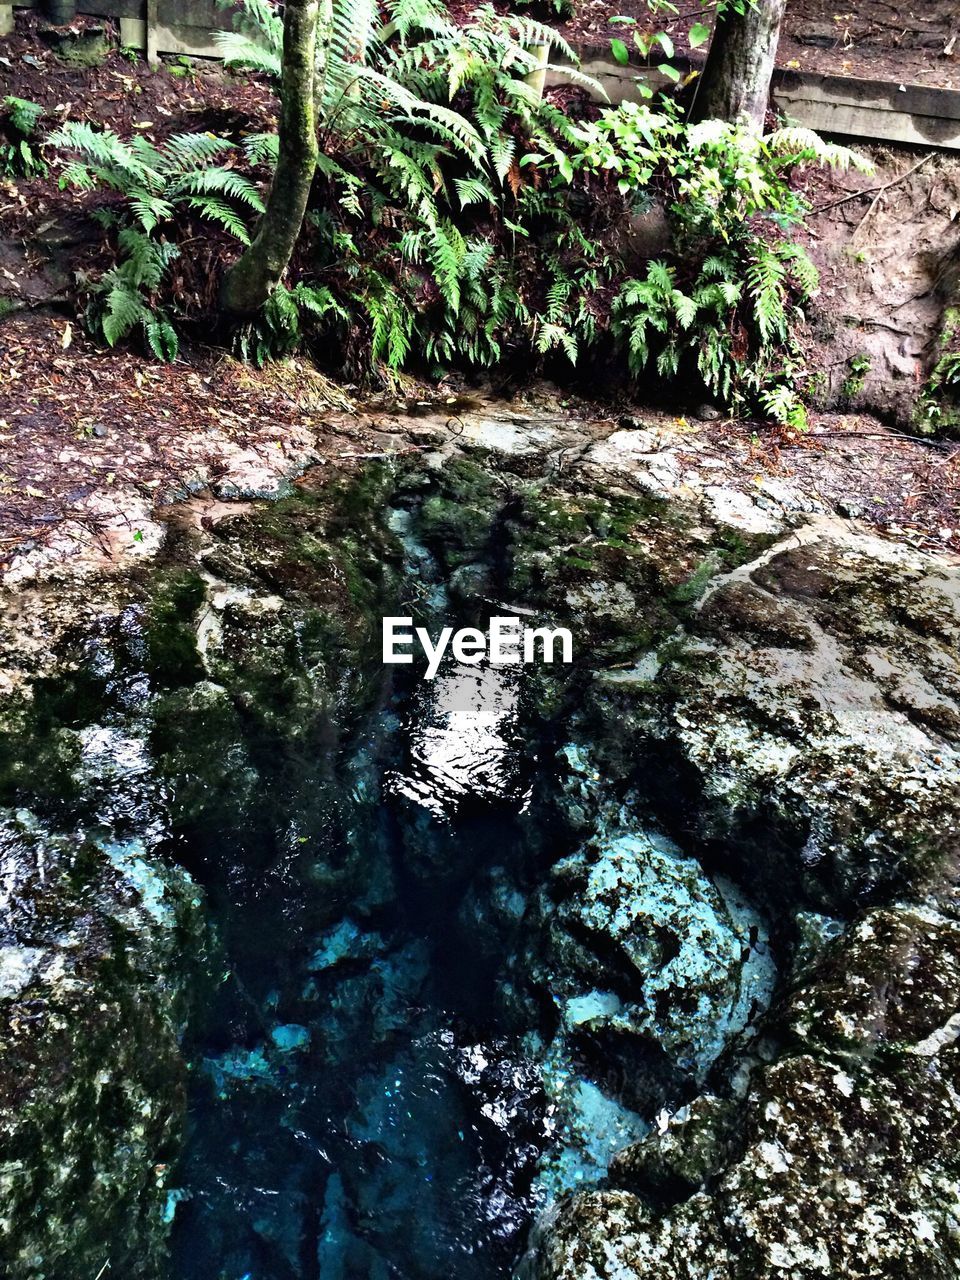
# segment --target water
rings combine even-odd
[[[93,832],[149,910],[163,906],[162,886],[151,869],[165,862],[183,867],[201,889],[208,936],[203,955],[189,939],[191,1005],[185,1023],[187,1112],[183,1148],[168,1182],[169,1280],[495,1280],[512,1274],[534,1217],[553,1196],[600,1179],[611,1154],[645,1134],[659,1109],[689,1097],[690,1080],[678,1066],[689,1040],[705,1043],[735,997],[751,922],[737,919],[693,860],[651,838],[624,870],[601,826],[640,821],[616,795],[599,799],[589,748],[567,742],[562,699],[522,669],[444,664],[432,683],[415,668],[381,665],[378,617],[413,612],[430,625],[485,624],[481,611],[512,612],[498,522],[481,538],[473,509],[461,532],[469,562],[440,564],[436,544],[463,515],[459,503],[434,504],[425,523],[416,513],[434,500],[422,486],[403,508],[370,510],[362,487],[334,513],[308,502],[233,520],[199,556],[207,582],[190,565],[86,640],[77,672],[37,692],[35,739],[20,742],[12,800],[36,808],[53,828]],[[689,1017],[672,1058],[645,1010],[666,959]],[[605,893],[586,894],[594,859],[630,908],[611,920]],[[47,748],[64,734],[64,765]],[[575,892],[550,877],[563,864]],[[713,938],[716,961],[703,961],[703,941]]]
[[[192,1065],[186,1152],[169,1205],[174,1221],[172,1273],[182,1280],[345,1280],[362,1277],[485,1280],[509,1274],[536,1205],[533,1183],[552,1129],[538,1063],[524,1044],[524,1027],[506,1014],[496,976],[520,919],[525,868],[532,878],[544,834],[530,825],[536,779],[519,714],[520,690],[514,673],[448,664],[432,685],[418,683],[392,697],[357,740],[343,744],[338,758],[300,771],[296,802],[282,815],[283,833],[243,852],[192,836],[178,855],[207,886],[221,933],[223,968],[213,1000],[193,1025],[188,1050]]]

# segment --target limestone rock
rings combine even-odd
[[[817,524],[714,582],[702,599],[686,636],[662,649],[652,680],[617,671],[602,679],[596,699],[601,716],[621,727],[599,766],[615,776],[629,776],[645,752],[657,752],[658,768],[689,794],[701,795],[692,819],[704,834],[722,842],[735,875],[755,882],[772,901],[802,901],[818,910],[842,911],[887,891],[929,883],[960,851],[960,573],[943,562],[830,522]],[[758,833],[772,854],[756,859]]]
[[[730,1039],[744,1030],[768,999],[776,976],[764,924],[731,883],[710,880],[695,859],[688,858],[670,841],[652,833],[633,831],[608,837],[557,864],[539,906],[542,948],[527,957],[528,972],[555,1004],[563,1032],[635,1037],[662,1048],[681,1071],[700,1081]]]
[[[184,941],[196,933],[196,893],[186,873],[162,869],[138,841],[110,843],[53,835],[24,810],[0,814],[0,859],[5,901],[0,947],[0,1267],[9,1280],[72,1275],[95,1276],[109,1256],[114,1270],[135,1278],[156,1276],[165,1245],[166,1177],[184,1105],[177,1037],[181,1017],[180,954]]]

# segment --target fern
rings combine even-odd
[[[827,142],[811,129],[793,125],[782,127],[766,136],[764,141],[771,154],[787,158],[793,164],[810,163],[842,170],[853,168],[865,173],[873,173],[873,165],[869,160],[850,148]]]
[[[174,361],[179,353],[179,338],[174,328],[164,313],[152,312],[142,320],[145,335],[149,348],[159,361]]]
[[[12,96],[3,98],[4,113],[2,123],[6,139],[0,137],[0,176],[15,177],[46,177],[48,167],[33,140],[45,109],[37,103]]]
[[[140,136],[125,141],[109,130],[96,130],[88,122],[66,122],[48,141],[74,156],[61,170],[60,185],[90,190],[105,186],[125,197],[126,213],[119,218],[117,241],[121,260],[92,286],[92,301],[86,312],[92,330],[113,347],[141,324],[147,348],[159,359],[175,359],[179,344],[169,316],[155,307],[152,297],[160,291],[169,266],[179,252],[169,236],[173,233],[177,210],[185,209],[226,230],[242,244],[250,243],[246,219],[264,208],[258,189],[250,179],[218,161],[238,150],[232,142],[208,133],[181,133],[155,147]],[[104,223],[115,226],[118,220],[112,211]]]
[[[795,431],[804,431],[808,425],[806,411],[795,388],[786,383],[781,383],[770,389],[760,391],[759,400],[766,413],[775,421]]]
[[[768,249],[761,242],[756,247],[754,260],[747,265],[746,280],[749,295],[753,301],[755,319],[762,339],[765,343],[775,338],[786,338],[787,320],[785,310],[784,266],[779,257]]]
[[[26,137],[32,137],[38,125],[44,114],[44,109],[40,104],[13,96],[8,96],[4,98],[4,105],[7,110],[7,118],[14,129]]]
[[[802,299],[806,300],[812,297],[818,292],[820,284],[819,272],[801,245],[789,243],[779,247],[778,253],[781,261],[788,264],[791,274],[797,285]]]
[[[132,285],[118,278],[106,292],[103,311],[100,323],[104,337],[109,346],[115,346],[118,341],[127,336],[134,326],[144,318],[147,312],[142,296]]]

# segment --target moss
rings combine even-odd
[[[167,1239],[163,1215],[167,1166],[175,1153],[183,1103],[182,1072],[176,1040],[184,1010],[182,981],[188,961],[201,947],[196,893],[186,876],[151,862],[141,847],[119,848],[50,834],[27,813],[0,814],[0,843],[16,904],[5,920],[4,950],[24,948],[21,985],[6,983],[0,1001],[0,1191],[5,1205],[0,1226],[0,1267],[8,1280],[33,1280],[96,1275],[109,1256],[112,1268],[132,1277],[152,1280],[160,1273]]]
[[[172,569],[152,583],[144,624],[146,647],[146,670],[158,686],[168,688],[188,685],[203,677],[203,668],[196,646],[196,615],[205,598],[205,583],[194,569]]]

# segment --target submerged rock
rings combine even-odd
[[[551,1042],[540,1049],[544,1087],[551,1106],[551,1145],[540,1162],[537,1191],[548,1203],[573,1190],[600,1181],[619,1151],[648,1132],[652,1119],[665,1103],[675,1103],[701,1084],[723,1051],[745,1034],[768,1003],[777,977],[765,924],[730,882],[710,880],[699,863],[658,833],[607,825],[600,816],[600,834],[577,853],[558,862],[533,907],[518,983],[533,991],[533,1008],[552,1008],[555,1030]]]

